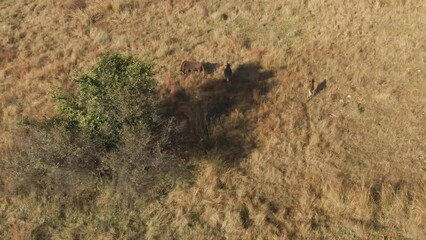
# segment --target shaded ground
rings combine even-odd
[[[241,117],[231,117],[232,113],[237,111],[243,114],[254,107],[269,90],[271,86],[271,81],[269,81],[275,74],[271,71],[262,69],[259,63],[249,63],[240,65],[234,69],[231,83],[227,83],[224,78],[216,79],[210,79],[194,87],[180,88],[169,96],[164,99],[162,103],[162,117],[174,119],[175,129],[172,135],[171,147],[187,154],[193,151],[200,153],[207,153],[213,151],[221,156],[228,163],[236,163],[250,152],[256,145],[256,139],[248,130],[248,121]]]

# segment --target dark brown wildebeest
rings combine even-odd
[[[205,70],[203,64],[203,63],[195,61],[183,61],[180,69],[182,73],[186,75],[187,74],[191,72],[197,71],[203,73],[203,77],[205,74]]]
[[[228,62],[224,71],[224,74],[227,82],[229,83],[231,79],[232,71],[230,66],[231,66]]]

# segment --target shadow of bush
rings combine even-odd
[[[266,81],[274,77],[274,72],[262,69],[259,63],[246,63],[235,68],[231,83],[227,83],[224,78],[207,80],[199,85],[186,88],[180,88],[161,102],[160,113],[164,119],[171,119],[174,126],[170,136],[169,150],[174,151],[185,158],[190,157],[194,153],[198,154],[215,153],[228,164],[236,164],[256,146],[256,140],[249,130],[248,121],[244,115],[248,110],[253,109],[256,105],[271,88],[271,81]]]

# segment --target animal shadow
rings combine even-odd
[[[322,91],[327,87],[327,80],[323,80],[317,87],[315,90],[315,94],[318,94]]]
[[[219,66],[219,64],[218,63],[204,62],[203,64],[206,72],[207,74],[211,74],[215,72]]]
[[[267,81],[275,75],[273,71],[265,70],[257,63],[247,63],[239,66],[235,69],[231,83],[227,83],[224,78],[212,79],[199,85],[188,86],[177,91],[164,99],[161,104],[161,114],[164,119],[169,119],[173,124],[170,136],[169,146],[171,151],[179,149],[179,154],[184,154],[183,158],[189,159],[193,154],[216,154],[223,163],[234,165],[251,152],[256,145],[256,137],[252,132],[252,122],[246,118],[246,112],[256,107],[258,100],[270,90],[272,81]],[[235,116],[235,112],[242,113]]]

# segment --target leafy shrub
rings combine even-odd
[[[98,183],[107,180],[111,180],[119,172],[123,172],[161,158],[151,150],[158,145],[150,144],[155,137],[152,130],[159,124],[160,120],[157,116],[157,103],[156,84],[151,66],[140,61],[134,57],[117,54],[107,54],[86,73],[74,78],[77,84],[78,90],[75,94],[67,94],[59,90],[55,91],[54,97],[58,102],[58,109],[59,115],[55,118],[47,121],[39,122],[27,118],[22,122],[21,129],[16,134],[22,141],[22,148],[17,154],[7,161],[7,167],[10,171],[10,176],[6,178],[0,177],[0,184],[6,184],[9,192],[27,194],[33,190],[41,190],[51,195],[64,194],[72,198],[79,188],[89,189],[95,189]],[[76,180],[81,185],[76,185]]]
[[[107,149],[115,149],[120,142],[122,131],[125,126],[151,129],[155,123],[157,98],[155,90],[156,84],[153,71],[151,66],[140,61],[134,57],[114,53],[107,54],[101,58],[100,62],[90,69],[87,73],[75,78],[79,91],[75,96],[66,96],[60,91],[54,92],[54,97],[59,102],[58,106],[61,122],[69,129],[74,130],[78,129],[89,133],[90,136],[104,144]]]

